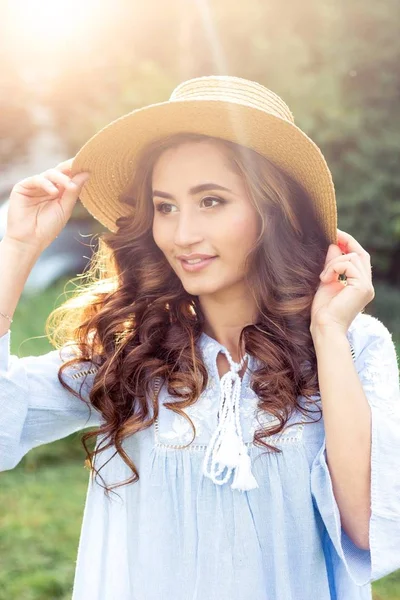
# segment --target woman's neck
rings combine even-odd
[[[200,304],[205,320],[204,332],[224,346],[229,352],[235,362],[238,362],[243,352],[243,347],[239,353],[239,340],[242,329],[247,325],[253,324],[256,320],[257,311],[254,300],[250,294],[241,293],[237,294],[230,294],[229,299],[218,298],[214,296],[199,297]]]

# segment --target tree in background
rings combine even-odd
[[[400,77],[398,66],[400,48],[398,0],[353,0],[349,3],[339,0],[285,0],[248,0],[244,3],[227,0],[153,0],[148,3],[133,3],[128,0],[116,0],[112,3],[100,0],[84,37],[67,46],[57,57],[57,66],[42,98],[52,110],[55,127],[65,142],[67,154],[72,156],[90,136],[113,119],[142,105],[167,99],[175,85],[187,78],[208,74],[230,74],[256,80],[280,94],[292,109],[297,124],[307,132],[321,148],[332,170],[336,187],[341,228],[353,233],[374,256],[374,277],[400,286],[400,183],[398,142],[400,119],[399,105]]]

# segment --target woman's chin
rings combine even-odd
[[[191,295],[201,297],[199,296],[204,296],[217,295],[222,293],[232,287],[231,284],[221,285],[221,281],[216,282],[194,281],[181,280],[183,286],[186,292]]]
[[[205,290],[204,288],[191,286],[189,287],[185,287],[186,292],[192,296],[202,297],[203,296],[208,295],[214,293],[211,291]]]
[[[207,283],[182,281],[182,285],[187,293],[194,296],[201,296],[213,294],[220,292],[224,288],[220,286],[222,285]]]

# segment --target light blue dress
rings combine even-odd
[[[372,410],[372,479],[370,535],[370,550],[359,549],[342,530],[326,459],[323,421],[306,423],[302,413],[292,416],[291,422],[302,419],[301,423],[272,438],[272,442],[283,450],[282,454],[268,453],[252,444],[257,399],[249,386],[249,370],[240,383],[240,420],[243,441],[251,459],[251,469],[258,486],[244,491],[232,488],[232,478],[222,484],[215,483],[204,471],[205,451],[217,426],[220,390],[216,359],[223,346],[203,333],[199,342],[210,377],[209,385],[195,405],[186,409],[196,428],[197,435],[191,447],[181,448],[192,439],[192,429],[184,417],[176,415],[163,405],[168,398],[165,388],[161,388],[159,416],[155,425],[125,441],[124,448],[139,470],[140,482],[117,488],[118,497],[107,498],[99,484],[89,482],[77,560],[72,600],[297,600],[371,600],[371,582],[400,568],[400,401],[398,362],[391,336],[386,327],[374,317],[361,313],[354,319],[347,334],[359,376]],[[91,416],[86,405],[62,387],[57,378],[58,367],[69,351],[54,351],[39,357],[18,358],[9,354],[10,332],[0,337],[0,470],[12,469],[30,449],[100,423],[102,415],[93,409]],[[100,473],[108,485],[128,479],[133,474],[117,454],[105,465],[114,452],[111,448],[99,455],[97,465],[105,464]],[[68,381],[76,390],[83,383],[83,393],[88,396],[95,370],[91,363],[81,363],[68,371]],[[264,415],[263,422],[268,427],[272,416]],[[249,368],[255,367],[251,356]]]

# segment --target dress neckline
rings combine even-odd
[[[200,346],[205,364],[210,375],[218,381],[219,395],[218,425],[211,438],[206,450],[203,465],[203,474],[216,484],[221,485],[227,482],[234,470],[234,476],[231,488],[244,492],[259,487],[257,482],[252,472],[249,451],[244,442],[240,416],[240,408],[245,389],[249,384],[252,366],[252,358],[247,352],[240,363],[235,363],[226,347],[203,331],[200,337]],[[224,353],[230,366],[230,370],[220,377],[218,370],[217,359],[219,352]],[[241,378],[239,375],[242,365],[247,358],[246,370]]]

